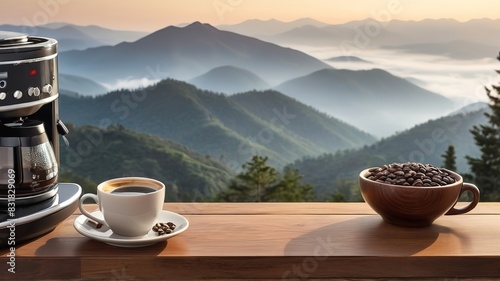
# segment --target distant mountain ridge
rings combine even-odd
[[[50,25],[40,26],[4,25],[0,25],[0,30],[2,30],[23,33],[32,36],[50,37],[58,40],[58,52],[72,50],[83,50],[88,48],[106,45],[114,45],[124,41],[134,41],[141,37],[146,35],[146,33],[133,31],[113,30],[104,28],[97,26],[83,26],[66,23],[59,23]]]
[[[254,37],[269,36],[275,35],[286,31],[292,28],[298,28],[307,25],[317,27],[323,27],[328,25],[328,24],[309,18],[302,18],[289,22],[285,22],[274,19],[266,20],[251,19],[237,24],[231,25],[218,25],[217,28],[223,30],[234,32]]]
[[[59,87],[60,89],[77,93],[78,95],[89,96],[93,96],[107,93],[108,89],[92,80],[77,76],[64,74],[60,73],[58,77],[59,79]]]
[[[324,69],[305,76],[290,80],[274,88],[283,93],[330,115],[340,119],[375,136],[386,137],[398,131],[402,131],[430,119],[440,117],[451,111],[454,107],[454,103],[447,98],[419,87],[401,78],[394,76],[386,71],[379,69],[356,71],[341,69]]]
[[[453,19],[425,19],[418,21],[411,21],[393,20],[385,27],[391,31],[400,34],[407,34],[414,38],[414,44],[423,43],[442,43],[462,40],[481,44],[497,46],[500,44],[500,38],[490,34],[500,34],[500,19],[490,19],[485,18],[481,19],[474,19],[463,22]]]
[[[274,84],[324,68],[330,68],[327,64],[304,53],[249,37],[226,31],[221,31],[210,25],[196,22],[183,28],[171,26],[152,33],[132,43],[122,43],[112,47],[101,47],[88,49],[84,51],[74,51],[62,52],[59,59],[61,72],[89,78],[98,82],[103,82],[111,80],[147,77],[155,79],[163,79],[168,77],[180,80],[188,80],[219,66],[230,65],[250,71],[266,78],[267,82]]]
[[[213,69],[202,75],[196,77],[188,81],[189,83],[193,84],[199,88],[222,93],[230,94],[246,92],[252,90],[264,90],[270,88],[270,85],[259,76],[247,70],[232,66],[221,66]]]
[[[296,45],[337,47],[341,51],[354,51],[360,48],[369,48],[388,47],[406,49],[421,48],[427,45],[434,45],[438,48],[451,47],[451,53],[434,51],[439,55],[444,56],[450,55],[455,58],[465,59],[476,58],[488,58],[492,56],[490,48],[500,45],[500,38],[492,34],[500,34],[500,19],[475,19],[463,22],[452,19],[426,19],[418,21],[391,20],[386,22],[371,18],[362,20],[357,20],[339,24],[318,25],[305,22],[301,25],[296,25],[281,23],[281,33],[272,33],[260,34],[248,28],[249,23],[243,23],[222,27],[238,33],[256,37],[273,43],[290,46]],[[274,28],[275,22],[260,21],[258,27],[265,30]],[[365,30],[370,27],[372,28],[371,34]]]
[[[479,59],[493,57],[499,52],[500,48],[497,46],[478,43],[461,40],[456,40],[443,43],[429,43],[415,44],[396,46],[386,46],[383,48],[390,49],[401,50],[405,52],[417,54],[428,54],[438,56],[445,56],[456,59],[465,60]]]
[[[360,58],[356,56],[336,56],[338,57],[334,57],[327,59],[327,61],[336,62],[344,62],[361,63],[372,63],[368,61]]]

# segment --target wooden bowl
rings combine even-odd
[[[377,182],[367,178],[370,168],[362,171],[359,175],[359,180],[361,192],[364,199],[367,204],[382,217],[385,222],[396,225],[408,227],[418,227],[429,226],[438,218],[443,215],[453,215],[466,213],[473,209],[479,201],[479,190],[475,185],[467,183],[463,183],[463,178],[458,174],[452,171],[446,170],[451,176],[455,178],[455,183],[442,186],[423,187],[395,185],[391,184]],[[460,196],[464,191],[470,191],[473,195],[473,201],[463,208],[458,209],[454,207]]]

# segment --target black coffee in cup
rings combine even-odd
[[[125,195],[134,194],[143,194],[150,193],[156,191],[156,189],[150,187],[142,186],[123,186],[125,187],[120,187],[115,189],[111,191],[111,194],[121,194]]]
[[[128,178],[126,179],[117,181],[117,180],[113,181],[109,181],[102,186],[102,191],[107,193],[114,194],[142,194],[154,192],[162,189],[161,184],[151,181],[146,180],[139,178]]]

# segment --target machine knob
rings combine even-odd
[[[4,92],[0,92],[0,100],[4,100],[6,98],[7,94]]]
[[[42,93],[45,93],[50,95],[51,93],[52,95],[52,90],[53,88],[51,84],[47,84],[43,86],[42,89]]]
[[[13,93],[13,97],[16,99],[20,99],[23,95],[22,91],[18,90],[17,90]]]
[[[28,95],[31,96],[39,96],[40,94],[40,89],[37,87],[30,87],[28,90]]]

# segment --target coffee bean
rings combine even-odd
[[[429,164],[415,163],[406,162],[408,163],[394,163],[377,167],[369,168],[369,174],[365,176],[371,180],[378,182],[383,182],[387,184],[392,184],[408,186],[441,186],[454,183],[456,180],[449,173],[444,170]]]
[[[414,186],[422,186],[423,184],[422,180],[421,179],[417,179],[411,184]]]
[[[404,176],[405,173],[402,171],[400,170],[393,173],[397,176]]]
[[[398,171],[398,169],[394,167],[389,167],[387,170],[391,173],[393,173],[397,171]]]
[[[152,229],[155,233],[156,231],[159,236],[162,235],[169,234],[173,232],[175,230],[176,226],[173,222],[169,222],[163,223],[164,222],[159,222],[154,225]]]
[[[445,176],[442,180],[448,184],[449,184],[454,182],[452,178],[448,176]]]
[[[398,179],[396,180],[396,184],[401,185],[407,181],[403,178]]]

